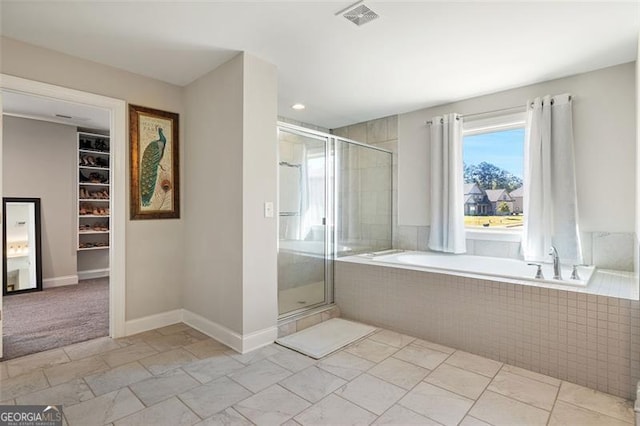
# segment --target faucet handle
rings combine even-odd
[[[572,272],[570,278],[570,279],[575,280],[581,280],[581,279],[578,273],[577,267],[582,265],[579,265],[575,264],[574,266],[573,264]]]
[[[529,263],[526,265],[531,266],[536,266],[537,268],[535,279],[544,279],[544,277],[542,271],[542,265],[538,263]]]

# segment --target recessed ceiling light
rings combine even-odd
[[[306,106],[300,103],[297,103],[291,106],[291,108],[295,110],[304,110]]]

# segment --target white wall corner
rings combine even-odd
[[[65,286],[70,285],[74,285],[78,284],[79,276],[77,275],[69,275],[65,276],[43,279],[43,288],[49,288]]]
[[[247,334],[242,336],[242,353],[246,353],[260,348],[268,345],[274,342],[277,338],[278,330],[277,326],[273,326]]]
[[[163,327],[182,322],[183,320],[183,314],[182,309],[178,309],[169,311],[144,317],[132,320],[126,321],[125,326],[125,336],[128,336],[147,331]]]
[[[81,271],[78,271],[78,279],[81,280],[94,279],[106,277],[109,277],[109,272],[110,272],[109,268],[106,268],[102,269],[97,269]]]
[[[182,321],[186,324],[201,332],[226,345],[238,352],[243,353],[243,339],[241,335],[226,327],[225,327],[191,311],[183,309],[183,317]]]
[[[183,322],[197,330],[222,343],[239,353],[247,353],[273,343],[277,337],[277,326],[270,327],[251,333],[244,335],[238,333],[188,310],[183,310]]]

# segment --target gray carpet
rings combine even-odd
[[[75,285],[46,289],[40,292],[3,296],[3,349],[4,355],[2,361],[108,335],[109,326],[108,309],[109,302],[108,277],[92,280],[85,280]]]

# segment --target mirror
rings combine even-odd
[[[40,198],[3,198],[3,263],[4,267],[3,286],[3,295],[7,295],[42,290],[41,253],[40,214]]]

